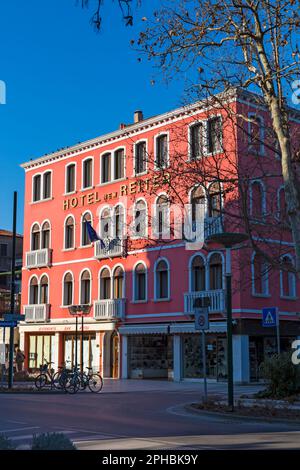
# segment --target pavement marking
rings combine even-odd
[[[23,431],[33,429],[40,429],[39,425],[34,427],[26,427],[22,428],[6,429],[2,429],[1,431],[2,433],[15,432]]]

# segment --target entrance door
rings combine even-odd
[[[111,338],[111,345],[112,349],[111,360],[112,358],[111,365],[111,374],[112,378],[118,378],[119,376],[119,338],[118,333],[114,332]]]

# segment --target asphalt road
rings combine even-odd
[[[174,388],[159,390],[151,390],[107,391],[98,395],[87,393],[79,393],[74,396],[62,394],[0,394],[0,432],[8,436],[19,446],[28,446],[32,439],[32,434],[50,431],[62,432],[75,442],[80,449],[227,449],[299,449],[300,435],[300,425],[244,420],[187,412],[183,405],[189,403],[199,401],[199,391],[192,388]],[[211,391],[225,394],[226,387],[217,387]]]

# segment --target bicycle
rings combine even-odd
[[[84,390],[88,387],[91,392],[94,393],[100,393],[103,387],[103,380],[100,374],[96,373],[93,373],[93,369],[91,367],[87,367],[85,368],[89,371],[88,372],[84,372],[80,374],[80,387],[83,391]]]
[[[52,387],[50,389],[55,388],[59,389],[60,387],[58,380],[59,378],[59,373],[54,371],[53,369],[49,368],[53,362],[48,362],[44,357],[44,362],[46,363],[41,366],[41,373],[37,376],[35,380],[35,384],[36,388],[40,391],[44,388],[48,386]]]

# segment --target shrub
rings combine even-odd
[[[276,354],[265,360],[260,366],[262,374],[268,383],[267,391],[264,391],[265,396],[269,396],[273,398],[282,398],[290,396],[300,391],[300,373],[299,368],[292,363],[291,356],[292,352],[284,352],[286,353]]]
[[[2,434],[0,434],[0,450],[13,450],[15,449],[15,445],[13,443],[9,438]]]
[[[33,436],[32,446],[32,450],[76,450],[76,448],[69,438],[68,438],[62,433],[44,433],[42,434]]]

